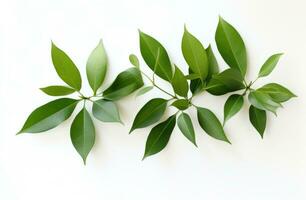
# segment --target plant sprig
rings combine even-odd
[[[138,68],[134,67],[128,69],[120,73],[109,87],[102,91],[98,92],[104,81],[107,70],[107,56],[101,40],[96,48],[92,51],[87,61],[86,68],[87,79],[94,93],[90,96],[86,96],[81,92],[82,82],[80,72],[73,62],[65,52],[59,49],[53,42],[51,52],[53,64],[59,77],[68,85],[66,86],[49,86],[40,89],[45,93],[51,96],[65,96],[74,93],[78,93],[78,99],[62,98],[52,101],[38,108],[31,113],[22,128],[18,133],[40,133],[54,128],[71,116],[76,106],[79,102],[83,101],[83,107],[73,120],[70,131],[71,140],[74,147],[81,156],[85,165],[86,159],[95,142],[95,127],[91,115],[86,108],[86,102],[92,103],[92,115],[98,120],[104,122],[115,122],[122,123],[116,101],[130,94],[143,86],[143,80]]]

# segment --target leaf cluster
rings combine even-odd
[[[241,110],[245,101],[249,101],[249,120],[262,137],[264,136],[268,112],[276,113],[277,109],[285,102],[295,96],[290,90],[277,83],[269,83],[255,89],[253,84],[258,80],[269,75],[275,68],[282,54],[278,53],[269,57],[260,68],[257,78],[253,81],[248,82],[246,78],[248,63],[246,47],[241,36],[233,26],[220,17],[215,34],[215,42],[219,53],[228,66],[225,70],[221,71],[210,44],[206,46],[185,27],[181,43],[181,51],[188,67],[188,73],[184,74],[182,69],[172,62],[165,48],[158,40],[139,30],[140,53],[145,63],[152,71],[152,77],[140,70],[140,63],[136,55],[131,54],[129,58],[132,67],[120,73],[106,89],[101,89],[106,75],[108,65],[107,56],[101,40],[97,46],[91,53],[86,64],[86,71],[88,83],[92,89],[92,96],[86,96],[81,92],[82,80],[79,70],[65,52],[60,49],[53,43],[51,52],[53,64],[57,73],[66,85],[53,85],[40,89],[45,93],[51,96],[64,96],[76,93],[78,98],[60,98],[50,102],[38,108],[31,113],[18,134],[23,133],[39,133],[56,127],[71,116],[79,102],[83,102],[83,106],[74,119],[71,125],[70,132],[72,144],[85,162],[87,157],[95,142],[95,129],[92,117],[103,122],[117,122],[122,123],[116,102],[137,90],[136,96],[143,95],[156,88],[170,98],[152,98],[140,109],[136,115],[129,132],[131,133],[138,129],[154,125],[149,134],[147,139],[143,158],[156,154],[163,150],[166,146],[176,125],[184,136],[197,147],[194,125],[188,112],[192,108],[196,110],[198,123],[205,133],[213,138],[231,144],[224,129],[226,122]],[[217,96],[232,93],[225,102],[223,122],[219,120],[211,110],[193,103],[193,98],[197,95],[203,94],[205,92]],[[168,91],[159,86],[156,80],[156,76],[162,81],[167,82],[172,87],[172,91]],[[177,111],[162,121],[168,107],[174,107]],[[92,103],[91,114],[86,107],[86,102]],[[148,79],[149,84],[144,85],[143,76]]]

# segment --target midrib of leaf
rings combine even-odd
[[[241,67],[242,67],[241,63],[237,60],[236,56],[236,52],[234,51],[233,50],[231,41],[229,39],[228,34],[224,27],[224,23],[223,25],[224,22],[220,22],[222,23],[222,30],[225,36],[227,42],[231,50],[231,53],[233,57],[236,62],[241,73],[245,73],[243,72]]]
[[[147,43],[146,38],[144,38],[143,37],[144,43],[147,47],[149,50],[151,54],[151,56],[152,54],[154,58],[157,59],[154,53],[152,52],[154,52],[151,48],[149,44]],[[173,77],[169,77],[168,74],[160,64],[159,59],[158,62],[157,60],[158,64],[160,67],[159,69],[161,69],[166,77],[167,77],[168,80],[171,80],[172,78]],[[156,69],[157,67],[157,66],[156,64]]]
[[[71,76],[69,75],[70,73],[68,72],[67,74],[67,71],[65,67],[62,67],[63,70],[66,75],[68,75],[68,76],[66,77],[72,77],[70,78],[69,78],[72,82],[74,85],[74,87],[76,87],[80,84],[77,84],[75,78],[77,77]],[[77,72],[79,71],[74,69],[74,67],[76,68],[75,64],[73,62],[65,52],[62,52],[68,57],[66,58],[70,59],[71,63],[69,63],[74,65],[72,68],[70,65],[71,69],[76,70],[73,72],[76,72],[78,74]],[[64,61],[65,65],[66,64],[68,63]],[[77,89],[79,91],[80,89],[78,88],[74,88]]]

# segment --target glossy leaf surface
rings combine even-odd
[[[181,70],[176,66],[175,67],[175,72],[173,78],[171,82],[174,92],[179,95],[185,97],[187,97],[188,91],[188,84],[187,80]]]
[[[227,100],[224,106],[224,123],[222,124],[225,124],[227,120],[228,120],[233,116],[240,111],[243,105],[244,99],[243,101],[243,96],[236,94],[232,94]]]
[[[107,56],[101,39],[99,43],[97,46],[91,53],[87,61],[86,68],[87,78],[92,89],[94,93],[95,94],[102,84],[105,78],[106,73],[107,69]]]
[[[18,133],[25,133],[23,132],[32,133],[37,133],[49,130],[57,126],[64,121],[70,117],[76,106],[78,101],[74,99],[65,98],[61,98],[50,102],[36,109],[30,114],[22,128]]]
[[[51,54],[52,58],[53,64],[59,77],[66,83],[73,88],[79,91],[81,88],[82,83],[81,76],[79,71],[73,62],[65,52],[60,49],[53,43],[52,44]]]
[[[132,126],[130,130],[130,134],[133,130],[140,128],[146,127],[153,124],[161,119],[166,109],[167,104],[167,100],[160,98],[154,98],[156,99],[152,99],[145,104],[140,110],[137,114],[135,118]]]
[[[190,141],[196,146],[197,146],[196,142],[194,129],[193,126],[191,119],[189,115],[183,112],[183,113],[180,114],[177,120],[177,123],[179,128],[185,137]]]
[[[92,112],[95,118],[101,121],[106,122],[117,122],[122,123],[117,106],[116,105],[114,102],[102,99],[98,100],[93,102]]]
[[[173,115],[163,122],[159,124],[152,128],[146,142],[145,152],[143,158],[144,159],[149,156],[153,155],[159,152],[165,148],[168,143],[169,140],[175,126],[176,121],[176,117],[177,116]]]
[[[39,89],[41,90],[46,94],[52,96],[63,96],[71,94],[75,92],[75,89],[69,87],[56,85],[54,86],[50,86],[42,88]]]
[[[275,54],[268,58],[261,68],[259,73],[258,76],[259,77],[263,77],[269,75],[273,70],[277,64],[282,54],[283,53],[278,53],[280,54]]]
[[[78,114],[73,121],[71,126],[70,133],[71,140],[74,147],[80,155],[82,158],[85,165],[86,163],[86,159],[93,146],[95,142],[95,128],[92,120],[86,108],[83,108]]]
[[[249,109],[249,119],[252,124],[257,131],[258,131],[262,138],[265,130],[266,124],[266,111],[262,110],[259,109],[251,105]]]

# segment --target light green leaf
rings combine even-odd
[[[36,109],[30,114],[22,128],[18,133],[18,134],[27,132],[28,133],[37,133],[49,130],[57,126],[64,121],[70,117],[76,106],[78,101],[74,99],[66,98],[62,98],[50,102]]]
[[[165,80],[170,82],[172,79],[172,66],[168,55],[165,49],[157,40],[150,36],[140,31],[139,30],[140,42],[140,48],[141,54],[147,65],[160,77]]]
[[[64,86],[60,86],[56,85],[54,86],[50,86],[42,88],[39,89],[41,90],[48,95],[53,96],[63,96],[71,94],[75,92],[75,89],[68,87]]]
[[[185,97],[187,97],[188,91],[188,84],[187,80],[181,70],[176,66],[175,67],[175,72],[171,82],[174,92],[179,95]]]
[[[209,45],[206,49],[206,51],[208,59],[208,71],[207,80],[210,80],[211,78],[214,74],[218,74],[219,72],[219,67],[216,59],[212,50],[211,46]]]
[[[86,163],[86,159],[93,146],[95,142],[95,128],[92,120],[89,113],[88,112],[85,107],[84,107],[77,115],[72,123],[70,131],[70,136],[74,147],[80,155],[82,158],[85,165]]]
[[[138,68],[133,67],[124,71],[119,74],[111,85],[103,92],[103,96],[105,99],[112,100],[118,100],[130,94],[140,88],[144,85],[141,74]]]
[[[232,68],[234,68],[240,71],[242,76],[244,77],[246,73],[247,67],[247,58],[245,45],[240,35],[235,28],[219,16],[219,21],[215,36],[217,47],[221,55],[227,64]]]
[[[91,53],[87,61],[86,68],[87,78],[92,89],[94,93],[95,94],[102,84],[105,78],[106,73],[107,69],[107,56],[101,39],[99,43],[97,46]]]
[[[188,100],[184,99],[179,99],[175,101],[171,104],[171,105],[179,109],[180,110],[185,110],[190,106],[190,102]]]
[[[114,102],[102,99],[98,100],[93,102],[92,112],[95,118],[101,121],[106,122],[117,122],[122,123],[117,106],[116,105]]]
[[[190,141],[197,147],[196,141],[195,138],[195,134],[193,126],[191,119],[189,115],[183,112],[179,115],[177,122],[179,128],[185,137]]]
[[[150,91],[155,87],[151,86],[146,86],[141,88],[140,88],[137,93],[136,96],[137,97],[142,95]]]
[[[65,52],[60,49],[53,43],[52,44],[51,54],[53,63],[57,73],[62,80],[70,86],[78,91],[81,89],[82,82],[80,73],[79,71],[73,62],[68,56]]]
[[[233,116],[240,111],[243,105],[244,100],[242,95],[234,94],[227,99],[227,100],[224,106],[224,120],[223,124],[225,124],[227,120],[228,120]]]
[[[206,87],[207,91],[212,94],[215,95],[222,95],[231,92],[239,90],[245,88],[244,84],[243,83],[243,78],[239,72],[235,69],[228,69],[226,70],[213,76]]]
[[[256,130],[258,131],[262,138],[265,130],[266,124],[266,111],[259,109],[251,105],[249,109],[249,117],[250,121]]]
[[[197,107],[197,113],[198,121],[201,127],[207,134],[216,139],[224,141],[230,143],[230,142],[226,136],[222,126],[220,122],[213,112],[205,108]]]
[[[200,76],[197,74],[192,73],[194,74],[189,74],[185,76],[186,79],[191,80],[200,79]]]
[[[205,80],[208,74],[208,60],[207,55],[205,49],[199,40],[190,33],[188,31],[186,27],[186,25],[184,29],[184,34],[182,40],[181,47],[183,55],[186,61],[193,73],[197,74],[201,77],[202,81]]]
[[[136,55],[132,54],[130,54],[129,59],[130,63],[136,67],[139,68],[139,61]]]
[[[168,119],[152,128],[146,142],[145,152],[143,158],[144,159],[149,156],[153,155],[159,152],[165,148],[169,140],[175,126],[176,120],[176,116],[174,115],[168,118]]]
[[[166,109],[167,104],[167,100],[160,98],[154,98],[156,99],[152,99],[145,104],[140,110],[137,114],[135,118],[132,126],[130,130],[130,134],[133,130],[140,128],[146,127],[153,124],[161,119]]]
[[[296,97],[296,95],[291,92],[291,91],[279,84],[275,83],[269,83],[258,89],[257,90],[269,95],[273,100],[274,101],[280,103],[287,101],[293,97]]]
[[[273,112],[276,116],[276,112],[277,108],[282,107],[281,104],[274,101],[273,100],[269,95],[261,91],[256,91],[258,90],[250,92],[248,98],[251,104],[255,107],[259,109]]]
[[[258,76],[259,77],[263,77],[269,75],[273,70],[277,64],[281,56],[282,55],[284,54],[280,53],[279,54],[275,54],[268,58],[261,68],[259,73]]]

